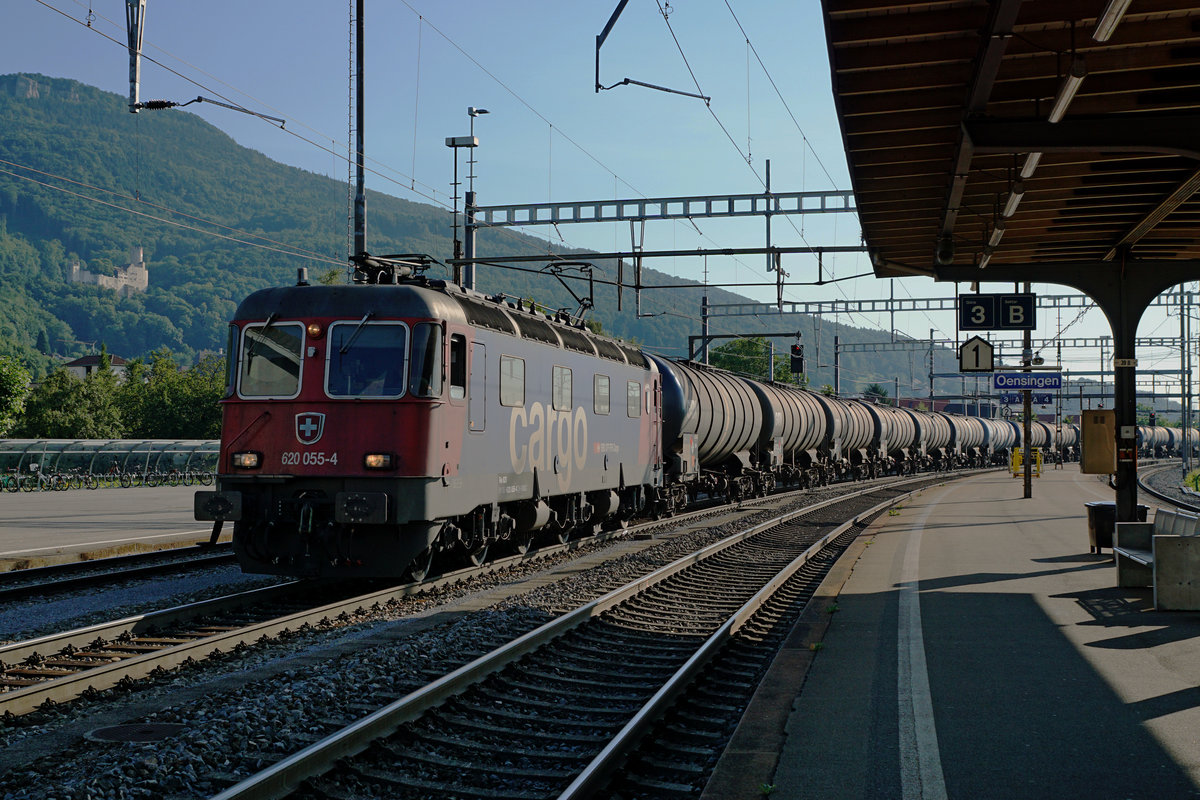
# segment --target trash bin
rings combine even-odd
[[[1102,548],[1112,548],[1116,521],[1117,505],[1114,501],[1095,501],[1085,503],[1088,513],[1088,531],[1090,548],[1089,552],[1094,553],[1100,552]],[[1136,507],[1136,521],[1146,521],[1148,506],[1139,503]]]

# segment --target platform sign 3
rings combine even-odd
[[[959,295],[959,330],[1035,330],[1036,295],[1027,292],[1017,294],[967,294]]]

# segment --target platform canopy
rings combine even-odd
[[[943,281],[1056,283],[1082,290],[1102,309],[1112,329],[1118,464],[1114,482],[1119,521],[1133,520],[1136,506],[1136,329],[1144,311],[1157,294],[1200,275],[1200,7],[1178,0],[822,0],[833,90],[863,235],[877,276],[927,275]]]
[[[944,280],[1024,280],[1030,272],[1001,269],[1006,265],[1036,266],[1033,280],[1079,285],[1077,280],[1055,280],[1134,258],[1150,262],[1191,262],[1184,269],[1166,268],[1165,287],[1200,273],[1200,8],[1180,0],[932,0],[921,2],[878,0],[823,0],[834,95],[863,233],[878,276],[929,275]]]

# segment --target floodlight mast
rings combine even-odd
[[[355,157],[356,169],[356,186],[354,206],[354,241],[352,259],[366,256],[366,212],[364,159],[365,141],[365,96],[364,0],[357,0],[355,13],[356,33],[356,149]]]
[[[126,0],[126,9],[128,44],[128,48],[130,60],[129,71],[130,88],[129,93],[129,113],[138,113],[141,106],[140,101],[140,88],[141,54],[144,31],[144,17],[147,0]]]

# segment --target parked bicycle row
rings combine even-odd
[[[23,473],[13,469],[0,476],[0,489],[10,492],[61,491],[72,489],[96,489],[104,487],[138,487],[212,485],[214,478],[213,473],[194,469],[151,470],[142,472],[121,470],[115,466],[106,472],[97,474],[76,468],[61,472],[45,472],[36,464],[30,464],[28,472]]]

